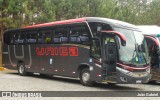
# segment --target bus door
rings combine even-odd
[[[104,73],[106,77],[104,77],[108,79],[107,80],[111,81],[115,81],[116,79],[116,50],[115,37],[116,36],[112,35],[108,34],[110,35],[102,35],[103,39],[102,37],[102,49],[103,47],[102,52],[102,58],[103,58],[102,62],[103,70],[106,70],[104,71],[103,71],[103,75]]]

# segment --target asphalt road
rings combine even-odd
[[[103,91],[101,92],[106,91],[160,91],[160,83],[148,84],[118,84],[115,86],[110,86],[106,84],[102,84],[98,83],[93,87],[89,87],[83,86],[81,85],[79,80],[69,79],[57,77],[50,77],[37,75],[23,76],[18,76],[20,75],[16,72],[18,71],[7,70],[3,70],[5,71],[0,71],[0,91]]]
[[[160,91],[160,83],[148,84],[118,84],[115,86],[110,86],[106,84],[95,84],[95,86],[93,87],[89,87],[83,86],[81,85],[79,80],[70,79],[55,77],[50,77],[37,75],[23,76],[18,76],[20,75],[16,72],[18,71],[7,70],[3,70],[5,71],[0,71],[0,87],[1,91],[38,91],[131,91]]]

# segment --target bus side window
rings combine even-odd
[[[44,41],[47,45],[48,44],[52,43],[52,36],[51,31],[45,31],[44,34]]]
[[[12,44],[10,45],[14,44],[14,34],[12,33],[13,34],[8,34],[8,44]],[[6,38],[7,38],[7,37],[6,36]]]
[[[87,45],[89,45],[90,44],[88,34],[87,32],[83,32],[79,37],[80,40],[82,44]]]
[[[14,43],[14,33],[4,33],[4,43],[5,43],[9,45],[15,44]]]
[[[103,30],[113,30],[112,27],[108,24],[104,24],[97,22],[89,22],[89,25],[92,31],[94,38],[99,38],[100,36],[100,34],[98,32],[98,27],[100,27],[102,31]]]
[[[61,29],[57,29],[54,34],[53,39],[53,43],[68,43],[68,28],[59,28]]]
[[[100,40],[99,39],[95,39],[93,40],[92,41],[91,54],[92,56],[96,58],[100,58],[100,50],[101,52],[100,45]]]
[[[24,33],[20,33],[18,36],[18,44],[22,44],[26,42],[24,42],[25,40],[25,34]]]
[[[70,33],[69,40],[70,43],[80,43],[80,39],[78,38],[79,34],[79,32],[73,29],[71,29],[69,33]]]
[[[75,27],[71,28],[70,32],[70,36],[69,41],[70,43],[74,43],[88,45],[90,44],[89,39],[89,33],[86,28],[85,26],[77,26],[79,27]]]
[[[20,34],[16,33],[14,35],[14,44],[18,44],[18,39],[19,35]]]
[[[34,33],[28,33],[26,37],[26,43],[32,44],[36,43],[36,34]]]
[[[63,28],[62,35],[60,38],[60,42],[63,43],[68,43],[68,28]]]
[[[37,35],[37,41],[39,44],[43,44],[44,42],[43,34],[40,32],[38,32]]]

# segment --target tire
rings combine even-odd
[[[24,76],[28,73],[25,71],[25,67],[24,63],[19,63],[18,66],[18,72],[20,76]]]
[[[154,80],[151,80],[147,83],[152,84],[154,84],[158,81]]]
[[[94,85],[94,81],[91,81],[90,74],[90,72],[88,68],[85,68],[81,70],[80,75],[80,81],[82,85],[87,86],[93,86]]]

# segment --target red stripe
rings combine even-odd
[[[158,41],[153,37],[149,36],[144,36],[151,39],[155,42],[157,46],[159,45]]]
[[[129,67],[129,66],[118,63],[117,64],[121,66],[125,69],[138,70],[144,70],[148,68],[149,68],[149,66],[142,68]]]
[[[22,27],[25,28],[32,28],[41,27],[50,26],[57,25],[70,24],[75,23],[82,22],[86,21],[86,18],[80,18],[76,19],[73,19],[60,21],[52,22],[48,23],[40,24],[29,26]]]
[[[116,31],[104,31],[106,30],[100,32],[108,32],[106,33],[110,32],[108,33],[113,33],[121,37],[123,41],[126,41],[126,37],[121,33]]]

